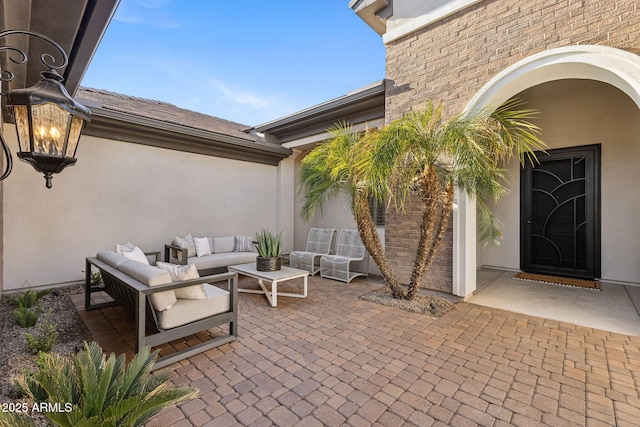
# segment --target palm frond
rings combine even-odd
[[[141,425],[163,408],[173,403],[194,397],[198,393],[195,389],[188,387],[172,387],[168,385],[169,376],[165,373],[150,374],[158,352],[151,353],[149,347],[144,347],[126,367],[123,354],[117,357],[112,353],[107,359],[100,347],[94,343],[85,344],[85,348],[76,355],[64,357],[56,354],[42,354],[39,361],[39,371],[35,374],[19,378],[16,383],[19,389],[36,402],[60,402],[72,404],[72,410],[68,412],[53,412],[45,414],[48,419],[62,426],[92,426]]]

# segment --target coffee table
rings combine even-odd
[[[307,280],[309,273],[308,271],[284,266],[279,271],[257,271],[256,262],[229,266],[227,271],[234,272],[258,279],[261,290],[239,288],[238,292],[265,294],[272,307],[276,307],[278,296],[302,298],[307,298]],[[298,278],[303,278],[303,293],[278,293],[277,288],[277,283]],[[271,291],[268,290],[264,282],[271,282]]]

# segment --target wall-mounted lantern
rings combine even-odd
[[[46,41],[55,47],[62,57],[62,64],[54,65],[54,57],[49,54],[40,55],[41,62],[50,69],[41,73],[41,80],[32,87],[14,90],[7,93],[7,104],[13,111],[19,144],[18,158],[29,163],[38,171],[44,174],[47,188],[51,188],[52,174],[61,172],[66,166],[75,164],[76,160],[75,156],[83,125],[90,120],[91,113],[86,107],[76,102],[68,93],[62,83],[63,79],[58,71],[68,65],[68,56],[59,44],[44,35],[24,30],[8,30],[0,34],[0,40],[11,34],[24,34],[36,37]],[[0,140],[6,159],[5,171],[0,176],[0,181],[8,177],[12,169],[12,160],[10,151],[0,131]],[[0,51],[5,50],[15,52],[21,57],[17,60],[9,58],[12,62],[20,64],[27,62],[27,55],[18,48],[0,45]],[[2,69],[3,81],[13,81],[14,74]]]

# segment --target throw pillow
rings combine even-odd
[[[162,262],[158,262],[157,267],[164,271],[166,271],[170,274],[172,282],[181,281],[196,279],[200,277],[198,272],[194,264],[183,265],[179,265]],[[174,290],[176,298],[181,299],[206,299],[207,297],[203,285],[194,285],[191,286]]]
[[[252,252],[254,247],[253,242],[253,236],[235,236],[235,241],[234,252]]]
[[[169,273],[152,266],[146,265],[136,261],[129,260],[122,263],[117,267],[120,271],[134,278],[147,286],[156,286],[171,283],[171,277]],[[158,311],[163,311],[173,306],[177,301],[176,296],[173,290],[152,293],[150,299],[154,307]]]
[[[120,254],[122,254],[126,252],[131,252],[136,247],[130,241],[123,245],[117,244],[116,245],[116,249],[115,251]]]
[[[198,257],[200,257],[213,254],[209,243],[209,239],[207,237],[199,238],[195,237],[193,240],[195,245],[197,258]]]
[[[148,258],[146,256],[142,250],[138,247],[134,247],[131,251],[127,252],[123,252],[122,255],[131,260],[143,263],[143,264],[150,265]]]
[[[226,237],[213,237],[214,247],[215,253],[226,253],[234,251],[235,244],[235,240],[234,236],[230,236]]]
[[[189,234],[182,238],[178,237],[174,237],[173,244],[178,246],[184,249],[187,249],[187,256],[190,257],[196,256],[196,251],[194,241],[192,236],[193,235]]]

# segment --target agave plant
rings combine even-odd
[[[141,426],[168,405],[196,397],[198,390],[185,386],[174,387],[167,384],[170,374],[166,371],[150,374],[158,352],[150,353],[149,347],[144,347],[126,366],[124,354],[116,358],[113,353],[107,358],[97,343],[85,343],[84,349],[73,356],[42,353],[38,362],[39,372],[19,378],[14,382],[19,391],[36,403],[47,402],[60,404],[66,410],[44,413],[48,420],[59,426]]]
[[[262,229],[260,232],[256,233],[254,244],[260,257],[265,258],[276,258],[280,257],[282,253],[283,241],[282,232],[275,234],[266,229]]]

